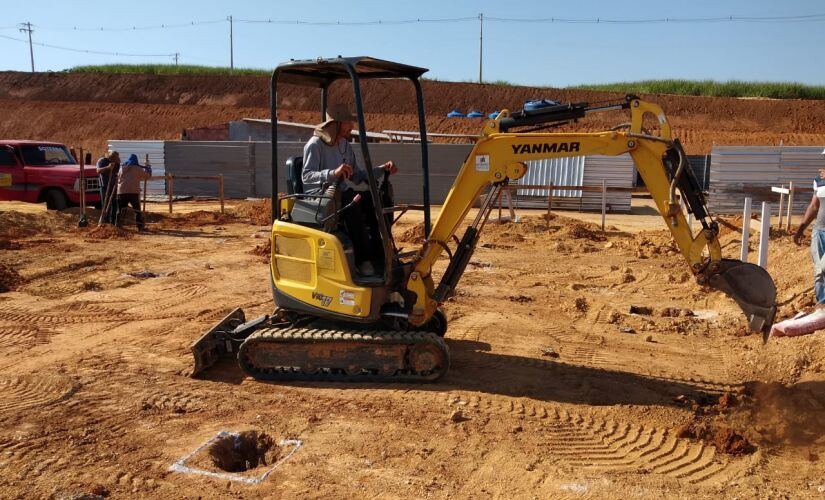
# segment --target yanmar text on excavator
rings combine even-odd
[[[747,315],[751,328],[767,336],[774,318],[776,289],[767,271],[753,264],[722,258],[717,223],[708,213],[702,191],[687,164],[686,156],[660,107],[633,96],[609,105],[591,106],[586,103],[558,104],[512,112],[503,109],[495,119],[486,120],[478,139],[461,168],[435,222],[431,226],[427,144],[423,95],[419,78],[427,69],[366,57],[289,61],[276,67],[271,78],[272,210],[270,277],[276,308],[273,314],[247,321],[240,308],[233,311],[192,345],[196,376],[222,357],[236,356],[241,367],[254,378],[269,380],[309,380],[431,382],[443,376],[449,368],[449,351],[443,338],[449,327],[440,307],[456,287],[472,255],[495,200],[507,184],[524,176],[531,160],[583,155],[621,155],[629,152],[698,284],[729,294]],[[365,277],[356,273],[351,242],[339,215],[353,204],[342,206],[337,186],[330,186],[320,195],[302,193],[300,157],[287,159],[287,195],[278,197],[278,143],[277,108],[279,83],[319,88],[322,120],[326,110],[329,85],[342,78],[352,82],[360,148],[379,227],[373,233],[382,241],[383,255],[378,276]],[[373,173],[367,138],[360,84],[363,79],[408,79],[416,95],[421,141],[425,243],[415,251],[398,252],[390,231],[396,213],[410,208],[394,205],[388,174],[380,183]],[[628,110],[630,123],[599,133],[547,133],[542,130],[609,110]],[[484,188],[490,191],[460,240],[454,236]],[[678,202],[677,191],[702,228],[694,235]],[[436,280],[432,266],[445,252],[450,259],[446,271]],[[655,136],[642,127],[647,114],[659,125]]]

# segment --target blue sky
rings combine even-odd
[[[29,0],[4,4],[0,30],[2,36],[25,39],[27,35],[16,30],[16,23],[32,22],[35,42],[71,48],[135,54],[180,54],[180,63],[229,66],[229,14],[236,20],[291,19],[350,22],[355,21],[477,17],[480,12],[487,18],[649,19],[658,18],[699,18],[729,16],[779,16],[825,14],[825,2],[813,0],[751,0],[672,2],[653,1],[615,2],[581,0],[577,2],[545,1],[365,1],[336,2],[324,0],[293,2],[246,0],[215,2],[180,0],[144,0],[140,2]],[[792,81],[825,86],[825,15],[816,22],[737,22],[648,24],[562,23],[527,24],[484,20],[483,78],[487,81],[503,80],[516,84],[560,87],[582,83],[604,83],[632,80],[674,78],[727,80]],[[454,81],[477,81],[479,57],[479,21],[475,20],[449,23],[351,26],[322,26],[234,23],[234,59],[236,67],[272,68],[285,60],[343,55],[367,55],[430,68],[429,77]],[[171,56],[133,57],[78,53],[34,45],[35,69],[57,71],[77,65],[119,62],[172,62]],[[0,37],[0,70],[30,71],[28,44]],[[86,31],[72,28],[122,28],[187,23],[193,21],[222,21],[190,27],[140,30]]]

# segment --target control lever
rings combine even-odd
[[[356,194],[351,202],[345,206],[341,208],[332,214],[324,218],[319,221],[320,223],[324,223],[330,219],[339,215],[344,211],[350,208],[361,201],[361,194]]]

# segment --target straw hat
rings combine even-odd
[[[339,122],[346,121],[355,122],[356,118],[349,110],[348,106],[341,104],[331,104],[326,111],[326,120],[322,123],[318,125],[318,128],[322,128],[333,122]]]
[[[338,132],[338,123],[346,121],[355,122],[356,119],[346,106],[341,104],[333,104],[328,107],[326,114],[326,120],[315,127],[314,135],[320,138],[327,144],[332,144],[334,138]]]

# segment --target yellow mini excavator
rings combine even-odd
[[[431,228],[427,144],[423,97],[419,79],[426,69],[365,57],[289,61],[276,67],[271,78],[272,211],[270,276],[276,309],[273,314],[247,321],[240,308],[233,311],[192,345],[196,376],[223,357],[235,356],[243,370],[256,379],[415,382],[433,382],[448,372],[449,350],[443,339],[448,327],[446,317],[439,307],[455,289],[473,253],[494,201],[507,184],[524,176],[531,160],[587,155],[619,155],[629,153],[698,283],[730,295],[745,313],[753,330],[762,332],[765,339],[775,316],[775,283],[763,268],[740,261],[722,258],[717,223],[708,214],[702,192],[660,106],[630,96],[613,104],[592,106],[587,103],[553,104],[513,112],[503,109],[496,118],[485,120],[480,136],[462,166],[436,220]],[[378,276],[360,276],[355,269],[351,240],[339,215],[358,201],[342,206],[336,186],[330,186],[321,194],[304,194],[301,185],[301,157],[286,160],[287,194],[279,196],[277,103],[279,83],[319,88],[322,118],[326,108],[329,85],[340,79],[352,81],[359,143],[378,227],[371,229],[384,250]],[[360,82],[365,79],[407,79],[415,89],[421,141],[425,243],[413,252],[398,252],[390,231],[395,212],[406,209],[394,204],[387,174],[380,185],[373,173],[366,132]],[[601,133],[550,133],[539,130],[609,110],[628,110],[630,123]],[[484,189],[490,190],[460,240],[454,235]],[[694,235],[677,200],[681,197],[702,228]],[[433,274],[433,264],[446,252],[450,263],[437,282]],[[659,130],[654,136],[643,126],[648,115]]]

